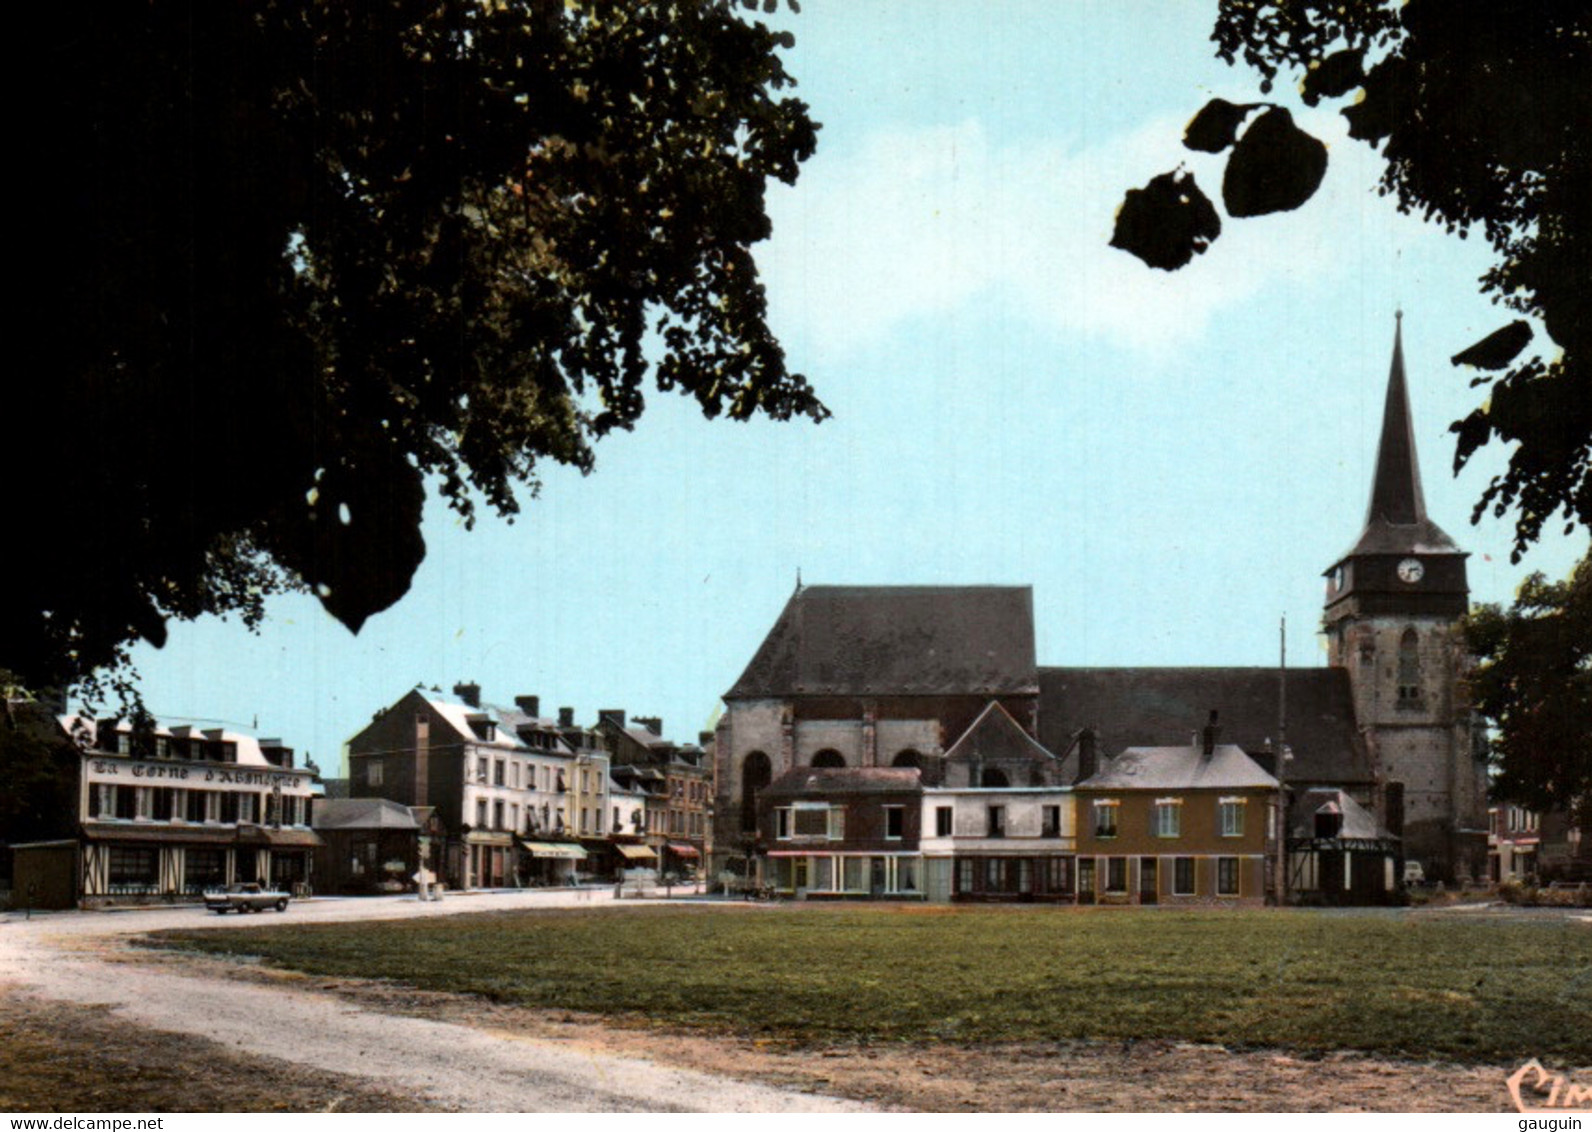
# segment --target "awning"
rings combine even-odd
[[[656,860],[656,853],[649,847],[644,845],[618,844],[614,848],[624,857],[630,860]]]
[[[689,844],[669,842],[666,847],[677,856],[692,858],[699,857],[700,854],[697,848]]]
[[[523,842],[524,848],[535,857],[555,859],[584,860],[588,855],[585,849],[578,845],[561,843]]]

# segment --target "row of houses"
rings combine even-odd
[[[227,729],[88,719],[38,704],[7,704],[7,739],[21,735],[58,768],[46,803],[56,810],[29,824],[36,837],[4,837],[14,898],[40,908],[191,900],[219,885],[254,881],[298,893],[376,893],[412,889],[421,878],[456,889],[531,886],[614,880],[629,871],[695,874],[705,854],[711,766],[703,747],[667,740],[658,718],[627,719],[624,710],[602,710],[593,726],[576,725],[571,708],[543,718],[536,697],[517,697],[513,709],[483,703],[477,685],[460,683],[451,694],[417,688],[382,710],[349,742],[349,777],[324,779],[282,742]]]

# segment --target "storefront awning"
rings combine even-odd
[[[555,859],[584,860],[588,855],[585,849],[577,845],[560,843],[524,842],[524,848],[534,857]]]
[[[673,853],[681,857],[694,858],[701,856],[698,849],[690,844],[680,843],[669,842],[666,847]]]
[[[656,854],[650,847],[643,845],[619,844],[614,847],[624,858],[631,860],[656,860]]]

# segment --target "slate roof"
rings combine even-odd
[[[318,830],[351,829],[374,829],[419,830],[419,824],[407,806],[384,798],[329,798],[318,803],[312,813],[312,827]]]
[[[810,586],[798,588],[726,699],[835,694],[911,695],[1031,693],[1037,691],[1031,586]]]
[[[1278,671],[1274,668],[1209,668],[1040,668],[1040,741],[1053,752],[1070,752],[1076,732],[1089,725],[1097,726],[1102,757],[1132,746],[1186,744],[1203,727],[1212,708],[1218,711],[1222,740],[1258,754],[1277,733]],[[1287,669],[1288,744],[1295,756],[1283,772],[1292,783],[1346,784],[1372,781],[1367,752],[1356,727],[1348,673],[1342,668]]]
[[[1209,758],[1204,757],[1202,746],[1186,745],[1171,747],[1130,747],[1115,758],[1102,760],[1102,768],[1096,775],[1078,784],[1076,788],[1113,790],[1128,789],[1168,790],[1185,789],[1238,789],[1277,788],[1277,780],[1265,771],[1238,746],[1231,744],[1217,744]]]
[[[1424,499],[1403,358],[1400,321],[1397,327],[1384,408],[1382,427],[1365,528],[1344,558],[1356,555],[1420,553],[1428,554],[1461,553],[1450,537],[1428,517]]]
[[[1026,733],[998,701],[992,701],[946,752],[947,761],[977,757],[984,761],[1029,760],[1053,760],[1055,755]]]
[[[799,767],[782,774],[760,793],[770,797],[821,797],[839,794],[868,794],[914,792],[920,789],[921,777],[918,768],[891,768],[877,767],[833,768]]]
[[[1290,810],[1289,825],[1289,836],[1294,838],[1315,839],[1315,815],[1325,809],[1330,813],[1333,806],[1343,817],[1338,839],[1369,841],[1375,840],[1394,841],[1400,840],[1378,822],[1375,816],[1343,791],[1329,788],[1314,788],[1306,791],[1293,799]]]

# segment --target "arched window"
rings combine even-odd
[[[1010,785],[1007,774],[999,768],[990,767],[983,770],[980,779],[980,787],[1006,787]]]
[[[916,768],[922,769],[922,758],[918,751],[909,748],[901,751],[895,755],[891,763],[892,767]]]
[[[846,762],[843,756],[836,750],[826,748],[816,753],[813,757],[810,765],[816,768],[841,768],[846,766]]]
[[[744,758],[742,769],[741,825],[742,832],[755,832],[757,828],[757,798],[760,791],[769,785],[772,771],[770,758],[762,751],[753,751]]]
[[[1399,701],[1417,701],[1421,699],[1419,648],[1418,633],[1411,627],[1405,630],[1400,642],[1398,661],[1398,689],[1397,693]]]

